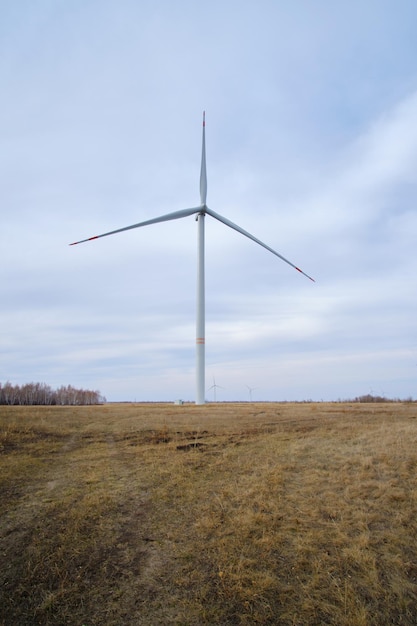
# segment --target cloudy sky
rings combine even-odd
[[[195,323],[197,226],[193,217],[134,230],[70,248],[70,242],[199,204],[202,110],[206,110],[208,206],[257,236],[316,279],[315,284],[254,243],[207,216],[206,222],[206,398],[222,400],[338,400],[369,393],[398,398],[417,397],[416,287],[417,265],[417,6],[414,0],[297,0],[212,0],[204,4],[195,0],[0,0],[0,183],[1,187],[0,270],[0,382],[41,382],[99,390],[109,401],[195,399]]]

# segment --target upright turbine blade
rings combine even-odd
[[[283,256],[273,249],[243,229],[226,218],[216,213],[207,207],[206,206],[205,212],[209,215],[231,228],[252,240],[272,253],[315,283],[314,279],[304,272],[299,268]]]
[[[125,231],[149,225],[156,223],[178,219],[192,215],[201,212],[201,206],[192,208],[181,210],[148,220],[125,227],[111,231],[95,236],[69,244],[70,246],[94,240],[103,237],[119,233]]]
[[[206,161],[205,138],[205,112],[203,112],[203,120],[202,143],[202,157],[201,161],[200,184],[200,190],[201,206],[204,207],[206,206],[207,192],[207,182]]]

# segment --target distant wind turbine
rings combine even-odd
[[[198,226],[197,290],[196,331],[196,404],[201,405],[205,403],[205,272],[204,261],[205,257],[204,250],[204,221],[205,215],[209,215],[260,245],[305,276],[314,282],[314,279],[273,249],[237,225],[208,208],[206,203],[207,191],[206,157],[205,138],[205,112],[203,112],[202,149],[200,180],[200,206],[176,211],[168,214],[85,239],[69,244],[75,245],[140,227],[195,215]]]
[[[247,388],[249,392],[250,403],[251,401],[252,403],[252,392],[258,388],[249,387],[248,385],[245,385]]]
[[[218,388],[222,389],[224,388],[216,384],[215,378],[213,375],[213,384],[208,390],[209,392],[212,388],[214,391],[213,390],[214,398],[214,402],[216,402],[216,389]]]

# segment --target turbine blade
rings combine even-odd
[[[273,249],[243,229],[226,218],[216,213],[210,209],[206,207],[205,212],[209,215],[231,228],[242,234],[272,253],[315,283],[315,280],[283,256]]]
[[[203,113],[203,120],[202,143],[202,157],[201,161],[200,184],[200,191],[201,205],[202,207],[206,206],[207,190],[207,183],[206,160],[205,137],[205,110]]]
[[[184,209],[155,218],[138,223],[125,227],[108,232],[69,244],[70,246],[86,242],[103,237],[119,233],[125,231],[161,222],[179,219],[201,212],[201,207],[193,207],[195,208]]]

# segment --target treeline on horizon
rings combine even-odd
[[[21,405],[92,405],[105,403],[106,399],[99,391],[93,390],[76,389],[70,385],[66,386],[62,386],[57,389],[53,389],[48,385],[44,383],[29,383],[22,385],[14,385],[9,382],[2,384],[0,381],[0,405],[8,405],[10,406]]]

